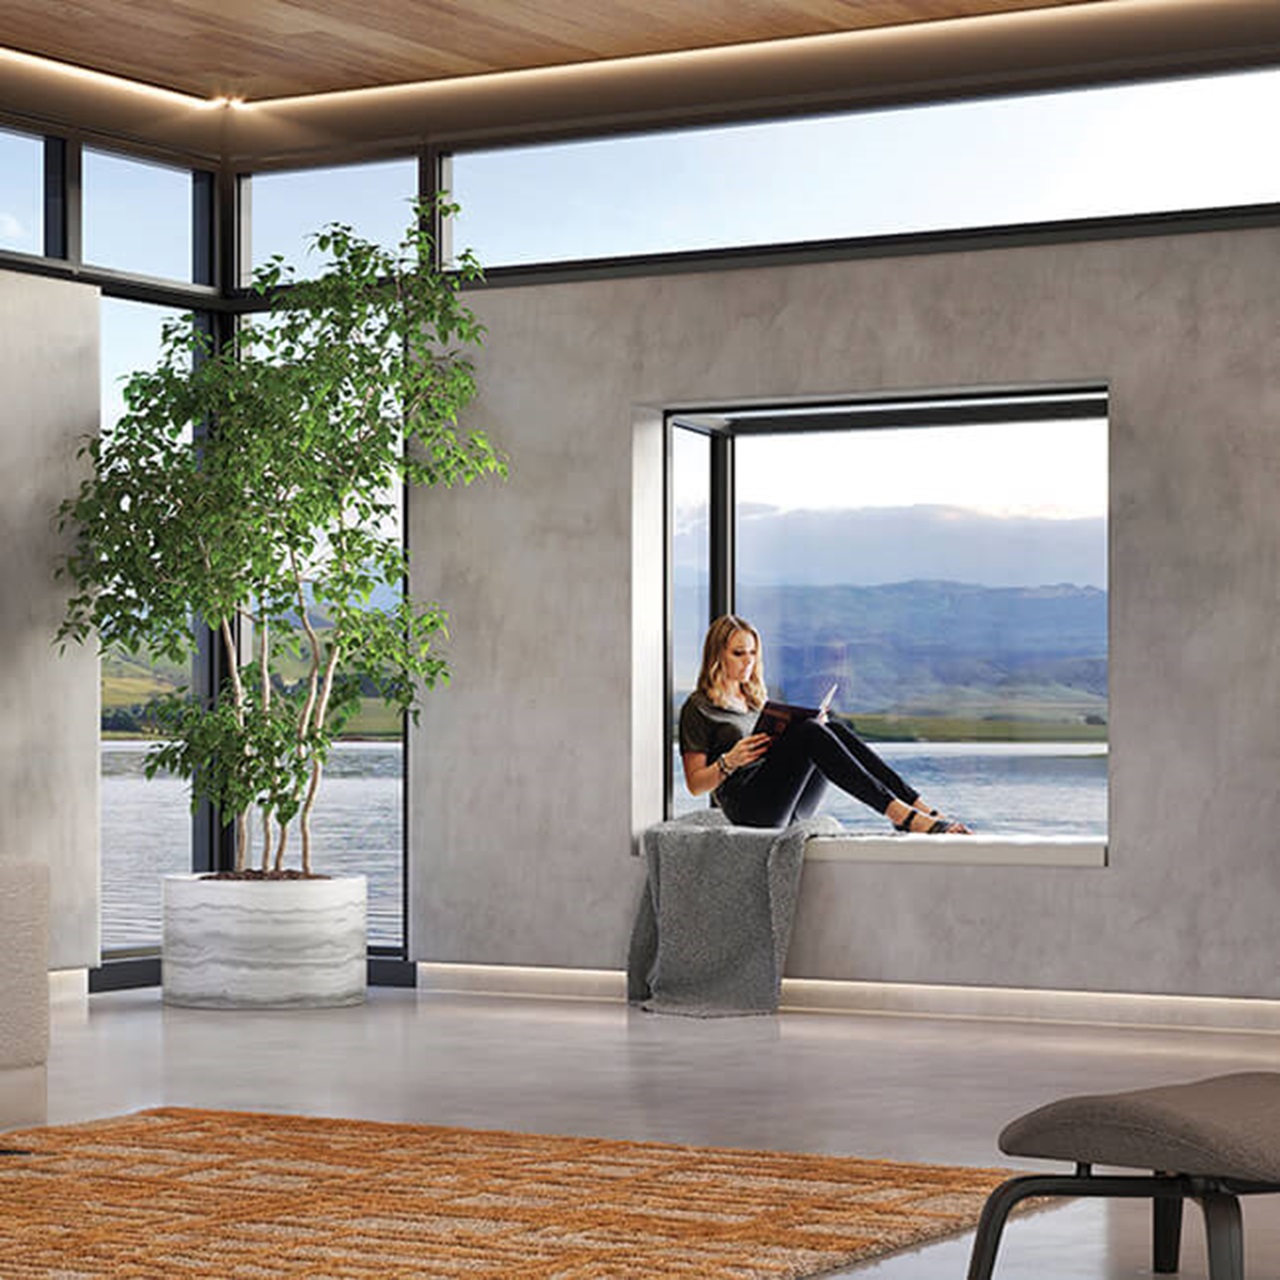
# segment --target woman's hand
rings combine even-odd
[[[742,738],[723,756],[731,769],[736,769],[755,762],[767,752],[773,741],[772,735],[765,733],[757,733]]]

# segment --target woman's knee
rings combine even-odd
[[[809,743],[832,740],[834,735],[829,727],[814,717],[795,722],[788,730],[785,736],[803,743]]]
[[[826,726],[834,735],[842,739],[855,741],[860,743],[862,740],[850,725],[840,720],[829,720]]]

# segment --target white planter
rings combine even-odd
[[[367,882],[365,876],[254,881],[205,879],[195,875],[172,875],[164,878],[162,963],[164,1002],[180,1006],[227,1009],[332,1007],[362,1003],[365,998],[367,966]]]

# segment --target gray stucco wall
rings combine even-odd
[[[93,647],[59,656],[51,638],[64,609],[65,589],[52,578],[60,542],[52,521],[55,506],[77,483],[79,438],[97,427],[99,393],[98,292],[86,286],[0,272],[0,471],[5,487],[0,516],[0,651],[4,665],[0,701],[0,863],[43,862],[50,868],[49,965],[56,969],[97,965],[99,958],[99,900],[98,663]]]
[[[1111,386],[1111,865],[1103,870],[828,863],[807,866],[789,969],[792,976],[1280,997],[1275,921],[1280,907],[1280,801],[1273,781],[1280,749],[1277,585],[1280,581],[1280,231],[1257,230],[491,290],[472,299],[489,330],[474,420],[511,452],[512,479],[497,491],[416,495],[409,510],[417,589],[440,597],[453,610],[454,685],[431,697],[411,751],[411,946],[417,959],[620,968],[642,878],[631,838],[661,811],[660,582],[651,545],[661,530],[657,412],[664,406],[908,389],[1102,380]]]

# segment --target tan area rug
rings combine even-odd
[[[115,1277],[500,1277],[504,1280],[669,1277],[806,1277],[971,1228],[987,1194],[1006,1172],[830,1157],[275,1115],[166,1108],[91,1123],[0,1133],[0,1146],[23,1147],[32,1154],[0,1156],[0,1276]]]

